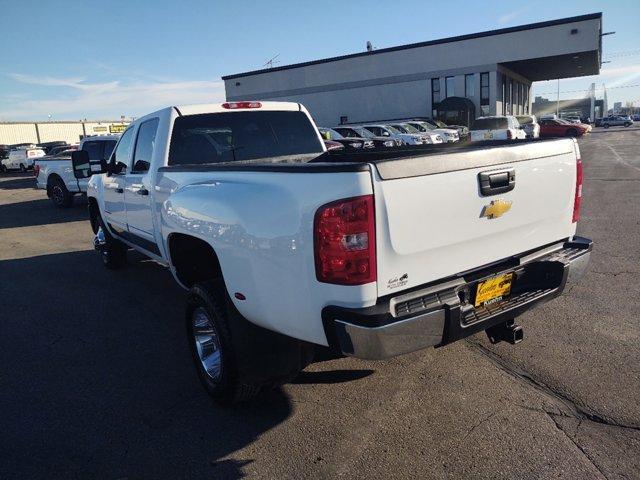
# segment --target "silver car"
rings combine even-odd
[[[630,127],[634,122],[629,116],[613,115],[603,119],[601,124],[603,128],[608,128],[611,126],[619,126]]]

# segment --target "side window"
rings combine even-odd
[[[136,173],[145,172],[149,170],[152,158],[155,142],[156,134],[159,122],[158,117],[144,122],[140,125],[135,146],[133,166],[132,173]]]
[[[127,165],[130,157],[132,139],[134,128],[130,126],[123,134],[118,143],[116,148],[112,155],[111,160],[115,165],[118,161]]]
[[[88,153],[89,159],[91,161],[97,161],[102,159],[102,142],[96,141],[90,141],[84,143],[82,149]]]

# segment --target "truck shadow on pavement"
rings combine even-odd
[[[185,293],[175,283],[165,268],[130,253],[130,265],[119,271],[106,271],[93,250],[0,261],[0,336],[4,341],[0,350],[0,422],[3,426],[0,444],[3,460],[0,464],[0,478],[239,478],[243,476],[242,468],[252,460],[226,458],[288,418],[293,406],[281,389],[269,392],[249,404],[233,409],[221,408],[211,400],[199,384],[186,341],[183,316]]]
[[[42,199],[19,202],[0,205],[0,229],[62,223],[86,220],[89,218],[86,203],[76,199],[71,207],[64,209],[57,209],[47,197]]]

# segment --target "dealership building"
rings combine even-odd
[[[601,70],[602,13],[586,15],[382,49],[231,75],[223,77],[227,101],[248,100],[271,100],[299,102],[306,106],[318,124],[330,126],[342,123],[370,122],[410,117],[437,117],[451,124],[467,123],[480,115],[526,114],[531,112],[531,83],[537,81],[595,75]]]

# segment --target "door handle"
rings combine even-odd
[[[145,188],[144,187],[137,190],[136,193],[140,195],[145,195],[145,196],[149,194],[149,191]]]
[[[483,196],[488,196],[506,192],[513,190],[515,187],[515,168],[510,169],[489,171],[487,172],[482,172],[478,174],[478,178],[480,186],[480,191]]]

